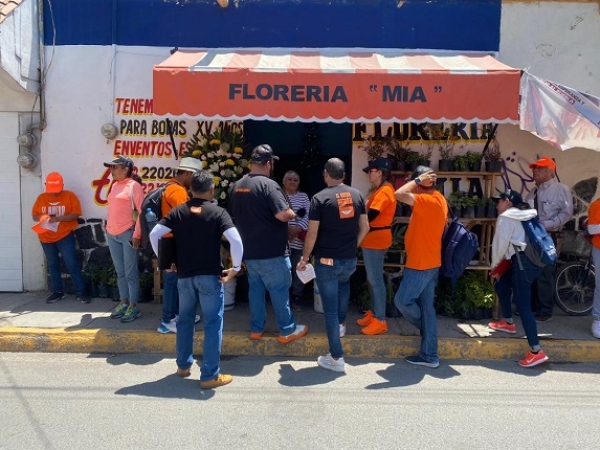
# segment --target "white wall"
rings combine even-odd
[[[502,8],[501,37],[499,59],[510,66],[526,69],[533,74],[596,96],[600,96],[600,53],[598,45],[600,41],[600,6],[597,2],[555,1],[505,1]],[[581,180],[600,176],[600,152],[583,149],[574,149],[563,152],[559,151],[527,132],[519,130],[517,126],[503,125],[499,127],[498,139],[504,156],[510,158],[508,165],[518,173],[527,172],[523,166],[543,155],[556,159],[558,173],[561,181],[571,187]],[[525,177],[510,173],[511,183],[520,183]],[[597,190],[595,197],[600,196]]]

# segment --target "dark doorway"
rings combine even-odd
[[[269,144],[280,159],[275,165],[274,180],[281,184],[285,171],[294,170],[300,175],[300,190],[306,193],[311,197],[325,187],[322,175],[324,164],[329,158],[336,157],[341,159],[346,164],[346,184],[351,185],[352,129],[352,124],[281,122],[248,120],[244,122],[244,133],[247,143],[252,147],[262,144]]]

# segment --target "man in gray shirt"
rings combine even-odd
[[[560,233],[566,223],[573,219],[573,201],[571,191],[568,186],[558,182],[555,178],[556,164],[550,157],[542,157],[529,166],[533,172],[533,178],[536,186],[527,196],[525,200],[538,211],[538,218],[553,239],[558,252],[560,255]],[[554,277],[555,265],[547,265],[542,271],[533,290],[532,308],[538,322],[545,322],[552,319],[554,296]]]

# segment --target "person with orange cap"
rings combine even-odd
[[[531,190],[524,200],[538,212],[538,218],[553,239],[557,250],[560,255],[560,239],[563,226],[573,219],[573,198],[570,188],[556,180],[556,162],[548,156],[543,156],[529,166],[532,170],[535,188]],[[554,299],[554,281],[555,263],[544,267],[534,286],[532,300],[532,308],[537,321],[542,323],[552,320]]]
[[[79,200],[73,192],[64,189],[63,177],[57,172],[52,172],[46,176],[45,192],[39,195],[32,208],[32,220],[38,223],[31,228],[38,234],[46,258],[51,284],[52,292],[46,299],[46,303],[53,303],[65,297],[63,286],[59,255],[61,255],[70,274],[75,290],[77,299],[83,303],[90,303],[91,299],[87,294],[80,264],[77,257],[74,233],[78,223],[78,219],[82,213]]]

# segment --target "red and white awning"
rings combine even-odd
[[[154,69],[154,113],[160,115],[182,115],[210,120],[268,119],[278,121],[327,122],[480,122],[518,123],[518,111],[520,70],[506,66],[487,54],[420,53],[391,50],[325,49],[208,49],[196,51],[178,51]]]

